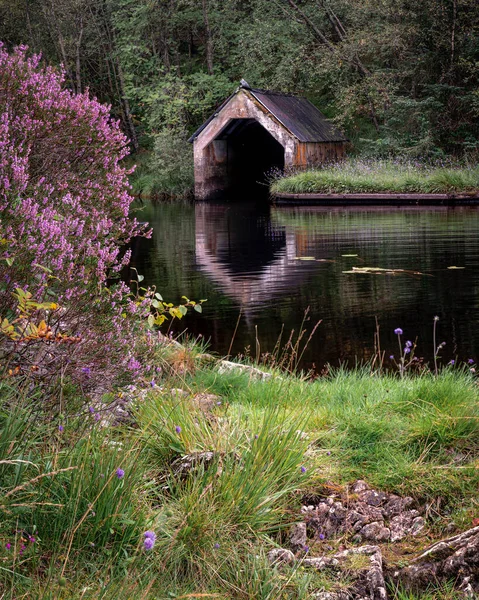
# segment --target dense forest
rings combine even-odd
[[[147,160],[149,167],[170,177],[174,185],[186,185],[191,175],[187,138],[221,100],[232,92],[243,76],[252,86],[303,94],[346,131],[359,154],[373,156],[406,154],[415,158],[441,158],[448,155],[462,156],[477,153],[479,146],[479,11],[476,0],[248,0],[0,0],[0,36],[7,48],[26,44],[32,52],[40,52],[47,63],[64,66],[68,83],[74,91],[88,90],[100,100],[111,104],[113,115],[120,119],[134,151],[148,148]]]

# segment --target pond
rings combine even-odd
[[[472,207],[286,207],[275,207],[263,202],[145,204],[137,216],[151,224],[154,232],[151,240],[141,240],[135,249],[131,264],[145,277],[145,283],[156,286],[167,301],[178,302],[183,294],[195,300],[206,298],[202,314],[193,313],[180,322],[173,323],[172,329],[176,334],[186,328],[190,334],[201,335],[209,342],[210,350],[221,355],[247,353],[253,356],[273,351],[281,334],[283,344],[292,332],[299,333],[306,312],[304,343],[317,322],[322,321],[301,357],[301,367],[321,370],[325,364],[353,366],[357,361],[367,361],[374,355],[376,322],[379,326],[380,342],[388,364],[390,355],[398,355],[398,342],[393,329],[403,328],[405,340],[417,341],[416,355],[430,361],[433,356],[433,320],[438,315],[437,332],[438,342],[447,342],[441,354],[443,363],[479,357],[479,211]]]

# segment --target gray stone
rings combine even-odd
[[[370,489],[368,485],[365,481],[361,480],[358,480],[352,484],[351,488],[351,492],[357,494],[358,494],[365,491]]]
[[[432,545],[421,554],[410,561],[408,566],[394,572],[392,576],[395,582],[399,583],[407,588],[417,590],[425,589],[432,582],[438,582],[450,580],[463,581],[459,586],[465,597],[479,597],[479,527],[475,527],[467,531],[440,541]]]
[[[371,506],[378,507],[385,503],[388,498],[387,494],[383,492],[379,492],[375,490],[366,490],[360,494],[360,500]]]
[[[366,525],[359,531],[359,535],[363,538],[369,540],[377,542],[381,542],[389,540],[391,536],[391,532],[389,528],[385,527],[383,522],[373,522]]]
[[[272,375],[257,368],[251,366],[224,360],[220,360],[219,365],[218,372],[221,374],[228,373],[230,372],[240,374],[245,373],[252,379],[263,381],[271,379]]]
[[[293,553],[289,550],[281,548],[277,548],[268,552],[267,557],[271,564],[291,564],[295,561],[295,557]]]
[[[306,523],[302,522],[296,524],[292,526],[289,536],[289,542],[294,552],[297,552],[304,549],[307,544],[307,532]]]
[[[385,518],[390,518],[394,516],[398,515],[403,512],[410,507],[413,503],[413,499],[410,497],[401,497],[394,495],[390,495],[386,503],[382,508],[382,511]]]
[[[416,510],[411,510],[395,516],[390,520],[389,525],[391,532],[391,542],[395,542],[403,539],[408,535],[417,535],[425,526],[425,521]]]

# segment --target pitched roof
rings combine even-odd
[[[226,99],[217,109],[197,130],[188,141],[193,142],[196,138],[238,92],[243,89],[250,94],[288,130],[301,142],[347,142],[347,138],[325,118],[323,114],[310,102],[305,98],[292,95],[240,86],[237,91]]]

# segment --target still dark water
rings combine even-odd
[[[257,334],[261,352],[272,351],[283,327],[283,339],[300,328],[304,313],[309,308],[308,332],[318,320],[322,322],[304,354],[302,366],[308,368],[314,364],[318,370],[326,363],[335,365],[370,359],[374,351],[375,317],[380,324],[381,344],[387,356],[398,352],[394,328],[402,327],[406,339],[418,341],[417,355],[430,360],[433,354],[432,325],[434,316],[439,315],[438,340],[446,342],[442,360],[479,358],[479,209],[472,207],[441,208],[391,207],[270,207],[263,203],[214,203],[145,205],[137,217],[150,223],[154,231],[152,240],[141,240],[133,255],[133,264],[145,277],[145,283],[156,286],[166,300],[177,303],[183,294],[195,300],[207,298],[202,315],[194,313],[172,327],[176,333],[186,327],[191,334],[202,334],[210,343],[210,350],[225,355],[228,351],[240,311],[241,315],[231,354],[243,353],[248,345],[255,356]],[[353,267],[371,267],[385,269],[404,269],[407,273],[345,274]]]

